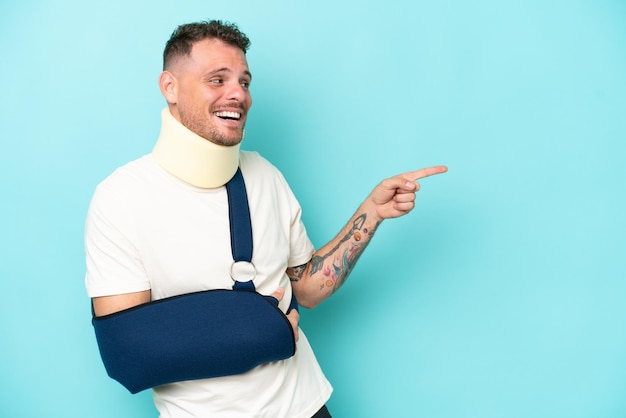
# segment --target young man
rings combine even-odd
[[[254,285],[258,293],[273,296],[291,324],[297,345],[295,355],[283,360],[265,363],[246,372],[228,376],[178,381],[153,388],[154,402],[162,417],[280,417],[302,418],[329,416],[324,406],[332,391],[317,362],[305,336],[298,328],[298,310],[288,310],[293,294],[301,306],[313,308],[337,290],[344,282],[381,222],[411,212],[418,187],[417,179],[447,171],[445,166],[431,167],[392,177],[381,182],[364,201],[337,237],[318,250],[313,248],[300,219],[300,207],[281,173],[257,153],[240,151],[247,115],[252,103],[249,88],[252,76],[245,56],[250,40],[234,25],[217,21],[180,25],[172,35],[164,50],[164,69],[158,81],[168,107],[162,111],[162,129],[153,152],[118,169],[98,186],[92,200],[86,224],[87,288],[97,318],[153,301],[204,290],[232,288],[229,213],[225,185],[240,167],[245,180],[254,244]]]

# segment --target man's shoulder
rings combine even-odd
[[[244,178],[251,189],[262,193],[271,190],[289,194],[291,193],[291,189],[282,172],[272,163],[258,153],[253,151],[242,151],[240,154],[240,164]]]
[[[273,166],[267,159],[262,156],[259,152],[255,151],[241,150],[240,153],[240,161],[242,165],[247,166],[245,165],[252,166]]]
[[[250,172],[256,175],[264,174],[269,175],[280,175],[280,173],[276,166],[274,166],[271,162],[255,151],[240,151],[240,163],[241,167],[244,172]]]
[[[148,154],[129,162],[117,168],[98,185],[98,188],[106,188],[124,189],[131,188],[134,186],[138,186],[147,181],[153,176],[152,172],[155,168],[155,160]]]

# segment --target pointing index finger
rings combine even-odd
[[[407,173],[407,177],[410,177],[414,181],[430,176],[447,172],[448,170],[447,166],[439,165],[440,166],[435,166],[424,168],[411,172]]]

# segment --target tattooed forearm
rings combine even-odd
[[[321,276],[320,290],[326,289],[333,292],[339,288],[346,280],[368,243],[380,223],[376,223],[373,228],[369,229],[364,226],[366,218],[365,213],[356,218],[351,229],[346,234],[330,251],[322,256],[314,256],[311,262],[311,275],[316,272],[320,272]],[[334,259],[329,263],[325,263],[328,258]]]
[[[347,240],[354,235],[355,231],[360,231],[364,224],[366,219],[366,214],[362,214],[354,220],[352,228],[348,232],[328,253],[323,256],[316,256],[312,258],[311,263],[311,274],[318,272],[322,267],[325,260],[327,258],[336,252],[339,247]]]
[[[357,249],[356,247],[350,256],[349,250],[344,251],[342,259],[342,266],[340,267],[333,265],[335,267],[335,271],[337,275],[333,285],[334,290],[338,289],[347,279],[359,258],[366,246],[359,246]]]

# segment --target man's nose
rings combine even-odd
[[[235,100],[239,102],[243,102],[245,99],[247,94],[247,90],[238,82],[235,82],[229,85],[229,89],[227,93],[227,98],[230,100]]]

